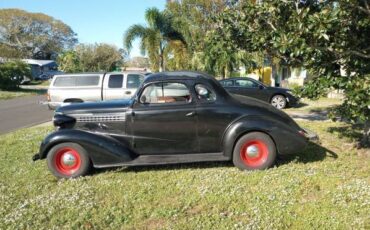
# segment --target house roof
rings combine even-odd
[[[21,60],[28,64],[32,65],[45,66],[52,66],[57,65],[55,61],[53,60],[44,60],[28,59],[23,59]]]

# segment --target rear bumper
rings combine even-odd
[[[305,129],[303,129],[305,133],[306,134],[304,134],[307,139],[312,142],[319,142],[319,137],[316,133],[311,130],[303,128]]]

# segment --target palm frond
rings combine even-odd
[[[130,50],[132,47],[132,42],[137,38],[141,38],[142,40],[145,36],[146,30],[147,30],[144,26],[136,24],[134,25],[133,25],[125,32],[124,37],[124,45],[127,50]]]
[[[162,13],[156,8],[154,7],[152,8],[148,8],[145,13],[145,18],[150,28],[156,29],[160,29],[161,28],[163,23],[164,23],[163,17]]]

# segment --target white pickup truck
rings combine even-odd
[[[117,99],[127,99],[132,97],[148,73],[130,72],[113,72],[109,73],[89,73],[71,74],[55,75],[50,84],[48,91],[48,105],[50,109],[54,109],[58,107],[66,104],[83,102],[108,100]]]

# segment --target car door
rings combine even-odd
[[[220,81],[221,85],[230,93],[234,94],[238,94],[238,87],[234,87],[235,83],[235,81],[233,80],[222,80],[224,81]]]
[[[135,94],[137,90],[144,80],[144,75],[131,73],[127,73],[129,74],[125,74],[124,87],[124,98],[130,98]]]
[[[105,78],[103,90],[104,100],[123,99],[125,96],[123,88],[124,76],[123,74],[110,74],[106,76],[105,77]]]
[[[222,146],[221,144],[223,135],[230,122],[234,120],[238,115],[227,112],[229,104],[224,102],[217,96],[215,91],[213,87],[204,83],[199,83],[194,86],[196,95],[197,105],[196,111],[198,123],[198,134],[199,148],[201,153],[215,153],[222,152]]]
[[[193,97],[189,88],[185,82],[159,82],[147,84],[140,94],[138,101],[133,105],[132,123],[132,127],[134,147],[135,151],[139,154],[145,155],[156,154],[172,154],[195,153],[199,152],[199,147],[197,137],[195,110],[195,104]]]
[[[248,79],[237,79],[239,80],[235,80],[235,87],[239,89],[238,90],[237,94],[238,94],[255,98],[263,101],[267,101],[268,100],[268,96],[264,86],[252,80]]]

